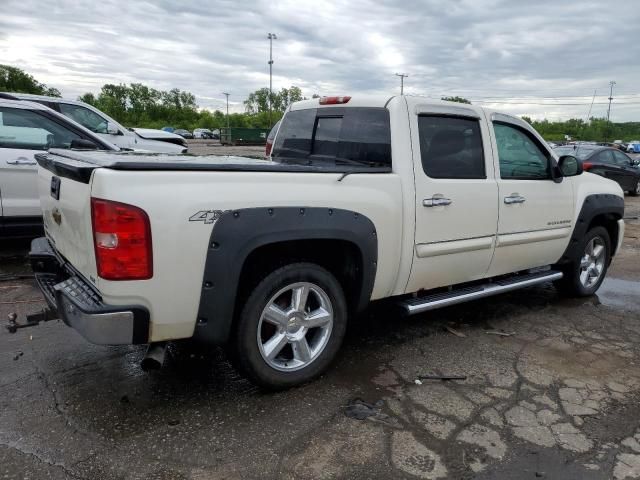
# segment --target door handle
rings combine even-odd
[[[504,198],[504,203],[507,204],[515,204],[524,203],[526,200],[526,198],[517,194],[512,194],[512,195],[505,197]]]
[[[423,200],[423,206],[426,207],[449,206],[452,202],[452,200],[447,198],[439,197],[435,197],[434,195],[434,197],[426,199]]]
[[[36,162],[28,159],[24,157],[20,157],[14,160],[7,160],[6,164],[17,165],[36,165]]]

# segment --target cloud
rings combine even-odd
[[[609,80],[617,81],[612,117],[615,121],[640,120],[640,90],[637,65],[640,54],[637,27],[640,22],[640,10],[632,2],[617,0],[608,3],[605,11],[598,0],[543,0],[535,2],[508,0],[412,0],[381,2],[358,0],[317,1],[287,0],[216,1],[206,2],[165,0],[149,2],[66,0],[4,0],[0,28],[0,61],[22,67],[41,81],[60,89],[66,97],[75,97],[87,91],[97,92],[103,83],[140,82],[161,89],[178,88],[194,92],[201,107],[220,108],[224,105],[223,91],[229,91],[231,108],[239,112],[248,93],[269,84],[267,32],[275,32],[273,76],[274,89],[298,85],[305,95],[359,93],[396,94],[400,87],[396,72],[408,73],[404,91],[438,98],[444,95],[459,95],[509,112],[549,118],[587,117],[594,89],[599,93],[591,113],[605,115]]]

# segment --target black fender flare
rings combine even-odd
[[[590,224],[597,216],[605,214],[611,215],[617,220],[622,218],[624,213],[624,199],[619,196],[611,194],[593,194],[585,197],[568,245],[557,264],[566,264],[571,263],[579,259],[582,253],[579,249],[580,241],[586,234]]]
[[[375,226],[369,218],[357,212],[334,208],[310,207],[261,207],[223,211],[215,222],[210,236],[201,288],[201,296],[193,339],[207,343],[224,344],[228,340],[231,330],[241,273],[246,260],[255,249],[271,244],[299,240],[342,240],[354,244],[361,253],[362,283],[356,304],[359,311],[369,303],[374,284],[377,268],[378,244]]]

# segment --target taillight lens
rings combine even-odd
[[[344,104],[348,103],[351,98],[351,96],[332,96],[328,97],[324,96],[326,97],[322,97],[318,100],[320,105],[325,105]]]
[[[92,197],[91,201],[93,233],[98,275],[102,278],[108,280],[142,280],[151,278],[153,274],[152,245],[150,224],[148,216],[144,210],[131,205]]]
[[[269,140],[267,140],[265,150],[265,156],[268,157],[271,155],[272,148],[273,146],[273,142]]]
[[[594,165],[590,162],[584,162],[583,165],[583,170],[586,171],[590,170],[593,166]]]

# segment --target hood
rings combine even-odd
[[[147,139],[180,139],[183,138],[176,134],[162,130],[156,129],[132,128],[131,130],[141,137]]]

